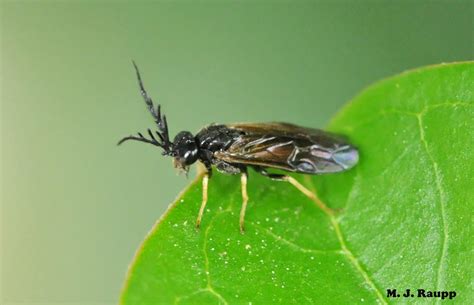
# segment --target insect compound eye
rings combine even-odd
[[[190,164],[194,163],[197,159],[197,149],[195,145],[191,146],[193,147],[188,147],[186,152],[185,152],[183,157],[186,163],[186,164]]]

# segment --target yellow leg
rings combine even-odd
[[[242,173],[241,178],[241,183],[242,201],[242,205],[240,215],[240,229],[241,233],[244,233],[244,221],[246,209],[248,201],[247,186],[247,173]]]
[[[203,176],[202,183],[202,201],[201,205],[197,219],[196,224],[196,228],[199,228],[201,223],[202,218],[205,208],[207,202],[208,194],[208,186],[209,176],[208,174],[204,174]]]
[[[328,207],[318,198],[317,194],[312,192],[305,187],[294,178],[290,176],[285,176],[281,179],[288,182],[289,182],[305,195],[309,198],[313,200],[323,211],[329,214],[334,214],[334,210]]]

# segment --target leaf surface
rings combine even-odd
[[[426,299],[417,297],[417,289],[456,291],[456,302],[466,303],[474,299],[472,257],[473,234],[472,225],[474,154],[474,66],[471,62],[428,67],[404,73],[371,86],[347,105],[331,122],[329,129],[347,135],[360,150],[360,162],[354,169],[344,173],[320,176],[294,175],[298,180],[317,193],[324,203],[339,212],[324,212],[312,201],[288,183],[271,181],[251,171],[248,187],[250,199],[246,217],[246,234],[239,234],[238,223],[241,200],[239,177],[215,174],[209,183],[209,200],[200,230],[195,230],[194,225],[201,200],[201,187],[199,178],[186,189],[145,239],[130,267],[121,297],[121,304],[314,304],[392,303],[396,300],[387,298],[387,289],[397,289],[400,294],[410,287],[415,298],[398,298],[398,302],[425,303]]]

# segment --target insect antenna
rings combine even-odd
[[[153,102],[151,98],[148,94],[144,87],[139,70],[135,62],[132,61],[135,69],[141,94],[146,104],[149,111],[153,117],[156,124],[159,130],[160,131],[156,132],[161,141],[161,146],[166,152],[170,151],[172,147],[172,143],[169,139],[168,126],[165,114],[164,116],[161,115],[161,106],[158,104],[155,110]],[[153,135],[149,132],[150,136],[154,139]]]
[[[156,113],[158,120],[157,118],[156,122],[160,131],[160,138],[162,138],[164,143],[170,143],[169,139],[168,126],[167,122],[166,115],[161,116],[161,105],[158,104]]]
[[[157,146],[164,149],[166,153],[167,151],[167,150],[162,142],[157,141],[157,140],[153,135],[152,131],[149,128],[148,130],[148,134],[150,135],[151,139],[148,139],[144,137],[142,133],[138,132],[138,136],[129,136],[125,137],[118,142],[117,145],[120,145],[124,142],[129,140],[133,140],[148,143]]]

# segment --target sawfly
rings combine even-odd
[[[240,231],[244,232],[244,218],[248,200],[247,187],[248,167],[271,179],[289,182],[306,195],[314,198],[314,194],[292,177],[287,175],[267,172],[267,169],[276,169],[290,172],[306,174],[319,174],[334,173],[348,170],[357,164],[359,158],[357,149],[349,143],[341,136],[318,129],[308,128],[282,122],[261,123],[212,124],[203,128],[194,135],[188,131],[181,131],[170,141],[166,116],[162,115],[160,104],[155,108],[152,100],[146,91],[143,84],[138,67],[133,61],[141,94],[157,126],[157,131],[153,132],[148,128],[148,138],[139,132],[136,136],[127,136],[119,141],[118,145],[130,140],[138,141],[154,145],[162,149],[162,155],[173,157],[174,166],[178,169],[187,173],[191,165],[198,161],[202,163],[206,169],[202,182],[202,201],[196,223],[196,228],[200,226],[207,199],[208,182],[212,175],[213,168],[224,174],[241,175],[242,205],[240,215]]]

